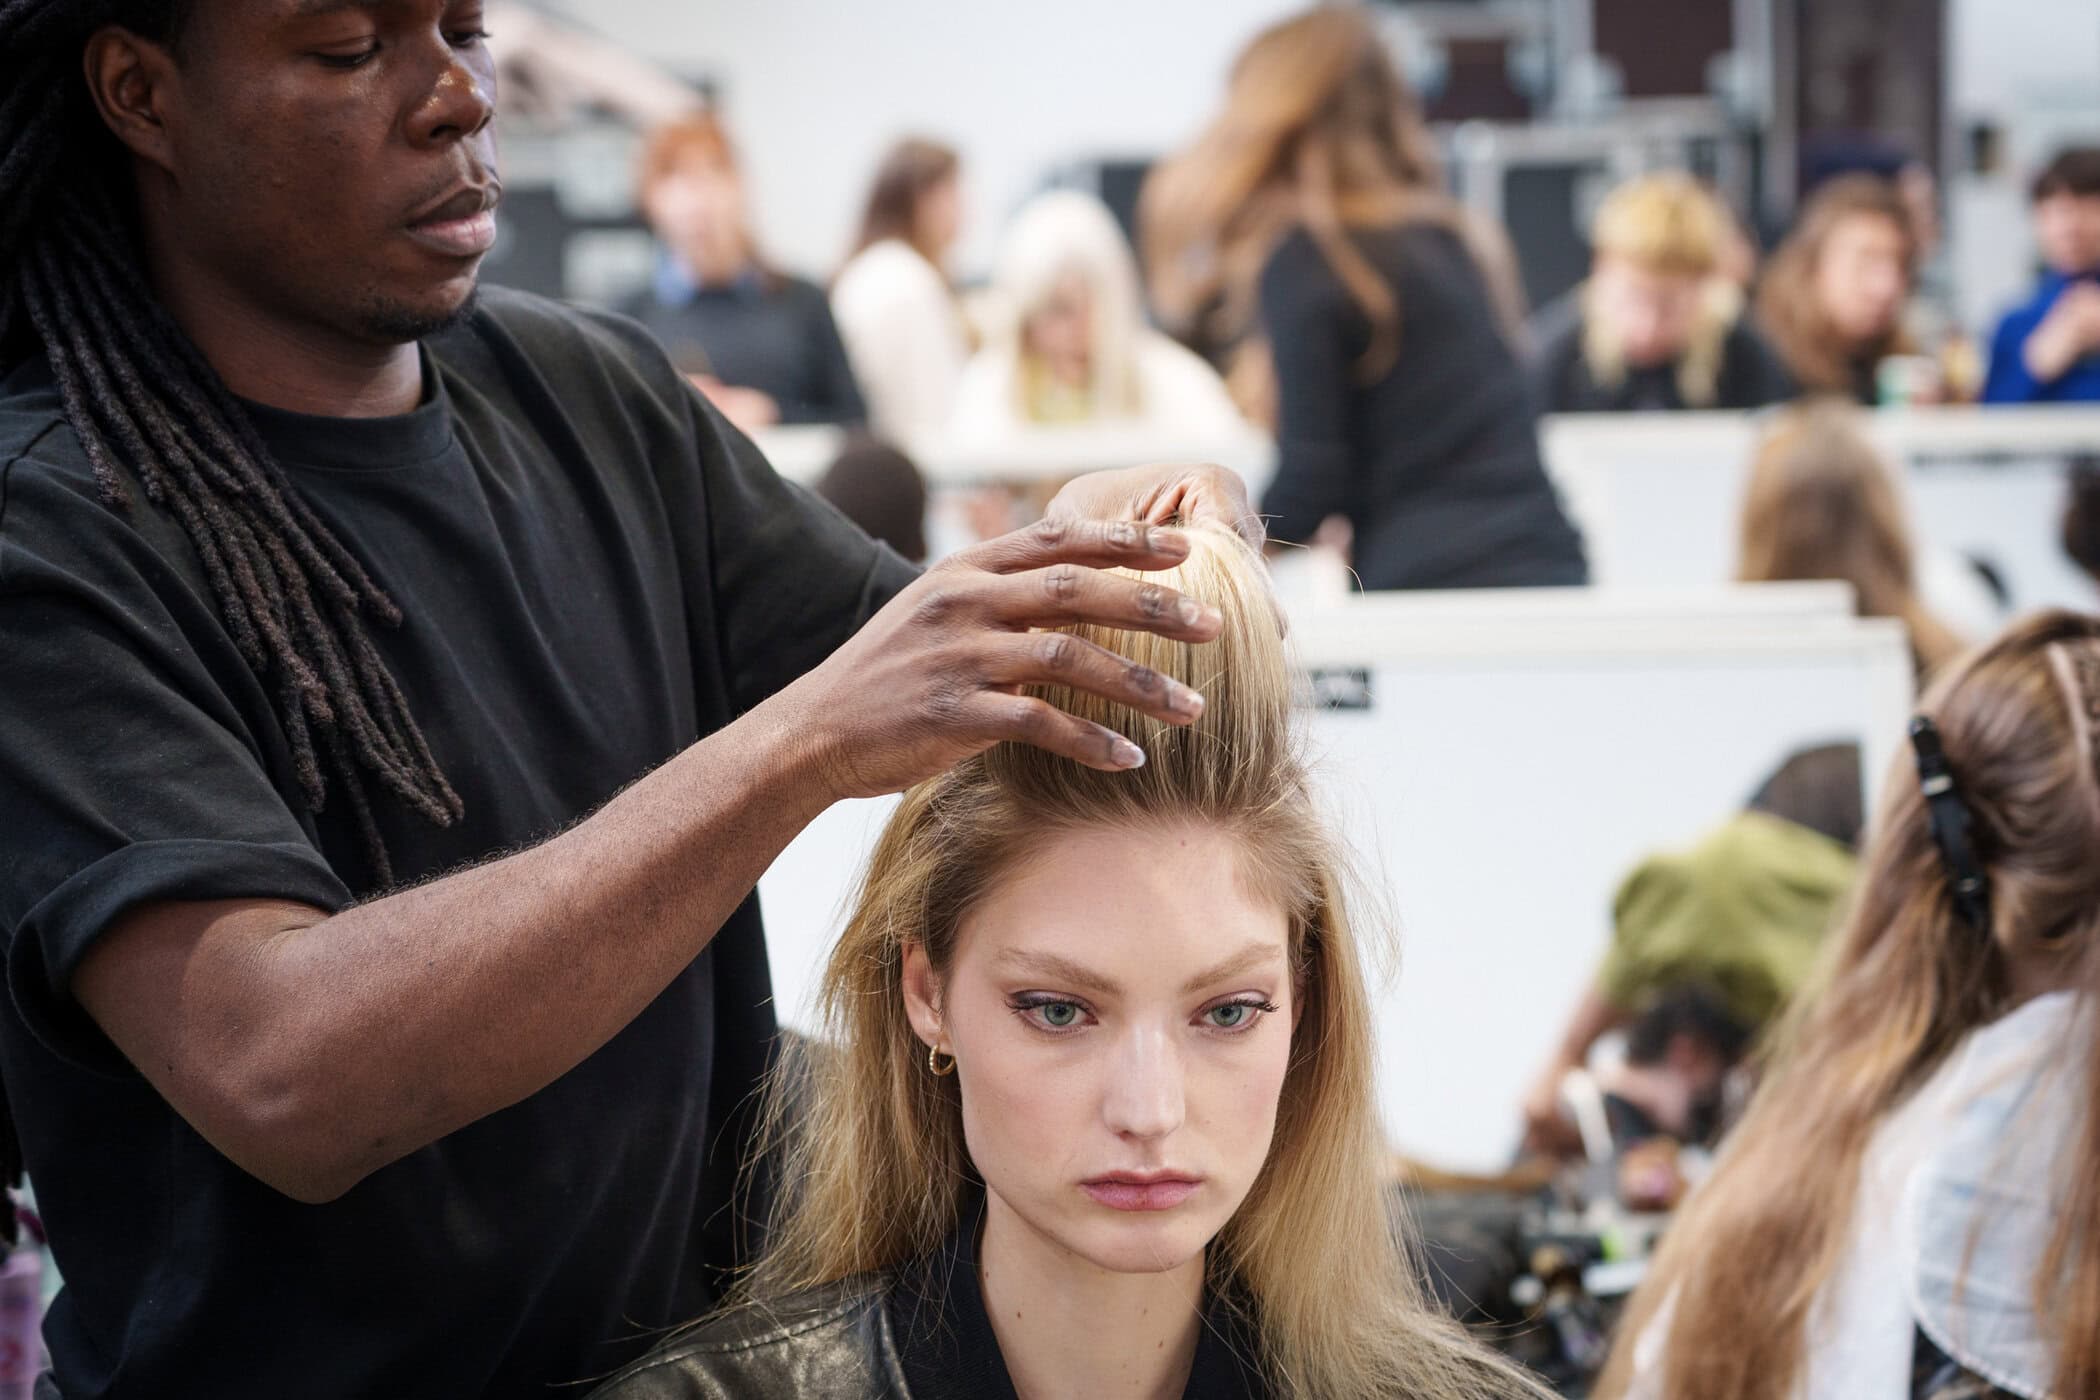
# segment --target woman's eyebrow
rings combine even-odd
[[[1184,992],[1193,993],[1206,987],[1282,959],[1284,950],[1280,943],[1255,940],[1230,957],[1190,978],[1184,985]]]
[[[1040,975],[1062,984],[1106,995],[1114,995],[1119,989],[1116,984],[1099,973],[1079,963],[1053,953],[1013,949],[1000,954],[998,961],[1015,969]]]

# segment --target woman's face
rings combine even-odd
[[[953,247],[960,235],[962,215],[962,203],[958,176],[952,174],[925,189],[919,196],[915,212],[918,233],[925,244],[945,256]]]
[[[1073,271],[1060,279],[1042,305],[1029,316],[1022,330],[1025,349],[1039,360],[1056,381],[1072,386],[1084,385],[1089,379],[1093,341],[1093,296],[1084,275]]]
[[[1626,363],[1633,368],[1650,368],[1674,361],[1688,349],[1698,318],[1706,280],[1695,274],[1655,270],[1623,257],[1605,256],[1599,259],[1593,275],[1592,312],[1603,318]]]
[[[1836,333],[1854,347],[1865,347],[1895,330],[1910,290],[1906,239],[1897,224],[1881,214],[1857,213],[1840,219],[1826,238],[1815,271],[1815,295]]]
[[[663,243],[695,270],[710,275],[736,271],[745,259],[746,200],[737,171],[720,162],[695,156],[681,161],[655,181],[645,193],[644,212]]]
[[[955,1056],[967,1148],[995,1203],[1041,1239],[1106,1271],[1129,1273],[1168,1271],[1196,1259],[1242,1203],[1268,1156],[1296,1015],[1284,911],[1247,890],[1234,838],[1190,826],[1161,830],[1099,829],[1057,835],[990,892],[963,921],[951,966],[938,987],[921,949],[908,950],[904,984],[913,1022],[923,1040]]]

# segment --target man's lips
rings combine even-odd
[[[1097,1203],[1115,1210],[1133,1212],[1153,1212],[1169,1210],[1181,1204],[1201,1186],[1201,1179],[1176,1172],[1138,1173],[1116,1172],[1082,1182],[1081,1190]]]
[[[477,257],[487,252],[495,240],[494,207],[500,197],[500,185],[492,181],[461,188],[411,220],[406,231],[419,242],[439,253],[457,257]]]

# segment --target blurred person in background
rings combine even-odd
[[[1793,385],[1769,348],[1743,318],[1740,286],[1722,274],[1724,256],[1736,261],[1730,217],[1712,194],[1688,175],[1666,173],[1642,177],[1619,187],[1605,200],[1592,224],[1593,274],[1575,293],[1540,315],[1536,323],[1533,371],[1542,412],[1581,412],[1759,408],[1790,396]]]
[[[1794,381],[1806,392],[1840,394],[1869,406],[1880,399],[1879,375],[1885,358],[1913,355],[1916,345],[1904,327],[1905,308],[1914,287],[1918,250],[1909,207],[1895,182],[1867,174],[1846,174],[1827,181],[1809,198],[1794,228],[1770,260],[1756,298],[1757,325]]]
[[[2067,475],[2065,503],[2060,526],[2060,540],[2065,554],[2093,584],[2100,585],[2100,459],[2089,458],[2073,464]]]
[[[2100,619],[2054,611],[2021,622],[1936,682],[1886,783],[1849,917],[1777,1042],[1777,1056],[1709,1178],[1680,1210],[1630,1307],[1597,1395],[1652,1400],[1996,1400],[2100,1395],[2100,1037],[2093,1004],[2100,982],[2100,802]]]
[[[928,554],[926,537],[927,487],[915,463],[906,454],[887,442],[856,432],[815,485],[815,492],[871,537],[887,545],[913,564],[924,564]]]
[[[1093,195],[1056,189],[1032,200],[1017,213],[1003,239],[988,297],[997,325],[965,370],[950,423],[950,443],[961,451],[985,451],[1047,427],[1119,425],[1150,438],[1169,436],[1196,446],[1244,435],[1248,430],[1218,376],[1200,357],[1145,323],[1135,256],[1109,210]]]
[[[2100,401],[2100,146],[2062,150],[2037,177],[2032,190],[2033,222],[2045,271],[2030,299],[2001,318],[1992,340],[1989,373],[1982,398],[1993,403]]]
[[[778,271],[763,258],[752,235],[745,186],[726,131],[713,113],[701,112],[655,129],[645,142],[639,172],[639,202],[664,249],[650,288],[622,308],[650,329],[692,381],[739,427],[747,432],[781,423],[857,423],[867,415],[823,290]]]
[[[1828,399],[1787,410],[1764,437],[1753,459],[1740,524],[1737,578],[1741,581],[1841,580],[1852,584],[1860,616],[1895,618],[1905,623],[1919,677],[1928,677],[1964,648],[1964,641],[1923,598],[1918,560],[1893,471],[1865,434],[1856,409]],[[1956,586],[1980,587],[1972,569],[1956,558],[1946,572]]]
[[[892,441],[911,443],[934,436],[945,426],[972,344],[946,266],[961,229],[960,162],[955,150],[934,141],[908,137],[894,145],[879,164],[852,252],[832,285],[831,306],[867,404],[870,428]]]
[[[1844,742],[1792,754],[1741,810],[1685,850],[1650,856],[1628,874],[1614,895],[1612,944],[1524,1099],[1525,1149],[1554,1156],[1572,1155],[1584,1146],[1570,1094],[1570,1075],[1585,1070],[1592,1050],[1605,1035],[1663,1012],[1628,1048],[1631,1069],[1600,1085],[1648,1119],[1646,1131],[1667,1133],[1684,1142],[1703,1141],[1721,1126],[1715,1113],[1721,1081],[1754,1036],[1770,1025],[1804,983],[1854,875],[1862,809],[1858,747]],[[1705,1027],[1685,1045],[1672,1045],[1680,1030],[1695,1022]]]
[[[1143,195],[1144,232],[1155,300],[1167,320],[1219,341],[1257,334],[1267,341],[1274,385],[1279,466],[1261,504],[1277,541],[1305,543],[1333,516],[1347,521],[1356,569],[1367,589],[1578,584],[1588,579],[1582,544],[1541,467],[1530,390],[1517,354],[1523,310],[1506,236],[1472,218],[1445,192],[1427,125],[1363,7],[1321,6],[1264,31],[1234,64],[1223,109],[1191,148],[1155,171]]]

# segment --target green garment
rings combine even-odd
[[[1746,811],[1723,824],[1688,851],[1649,857],[1628,876],[1614,897],[1614,938],[1598,976],[1599,992],[1613,1005],[1634,1014],[1671,985],[1692,981],[1711,989],[1745,1027],[1761,1028],[1805,982],[1854,876],[1857,861],[1846,847],[1808,828],[1761,812]]]

